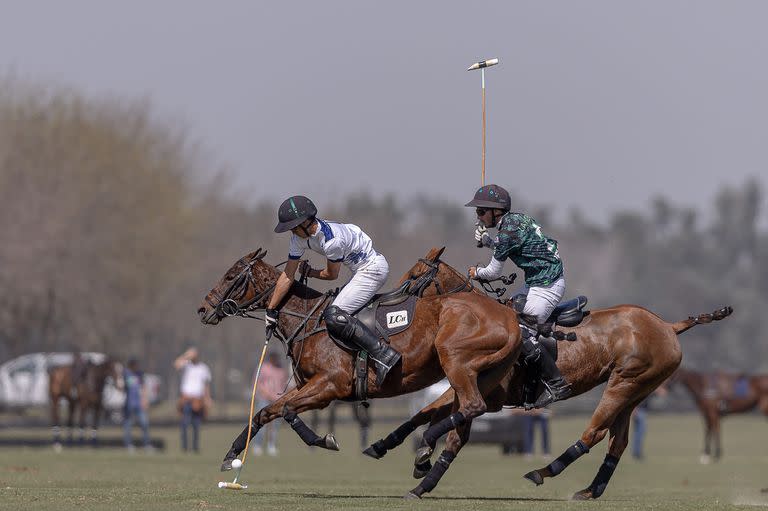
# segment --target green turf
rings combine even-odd
[[[378,462],[359,454],[357,432],[351,427],[344,427],[337,433],[343,451],[336,453],[306,448],[287,426],[281,429],[278,457],[251,457],[243,470],[242,479],[250,488],[241,492],[216,489],[216,483],[224,477],[218,471],[219,460],[239,428],[205,425],[202,454],[181,455],[175,429],[154,430],[153,435],[165,436],[168,446],[167,452],[148,455],[140,451],[133,455],[119,450],[75,449],[57,454],[48,449],[0,449],[0,509],[31,509],[52,510],[75,509],[145,510],[208,509],[287,509],[295,510],[368,509],[470,510],[479,509],[627,509],[700,510],[740,508],[744,506],[768,506],[768,495],[760,490],[768,486],[768,423],[758,416],[728,418],[725,422],[725,459],[716,465],[700,465],[701,424],[697,416],[652,416],[649,421],[646,462],[638,462],[625,455],[603,498],[592,502],[571,502],[568,497],[589,484],[605,455],[606,441],[554,479],[537,488],[520,477],[526,472],[549,463],[539,458],[528,460],[515,456],[502,456],[499,449],[491,446],[468,446],[459,456],[434,492],[420,501],[405,501],[400,497],[417,484],[411,476],[412,454],[407,443]],[[553,449],[556,455],[577,439],[588,418],[554,418],[553,423]],[[376,438],[389,430],[389,424],[375,427]],[[19,435],[25,432],[2,430],[1,436]],[[120,434],[115,428],[104,434]]]

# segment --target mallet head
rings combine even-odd
[[[471,65],[467,70],[475,70],[495,65],[499,63],[499,58],[494,58],[483,61],[477,62]]]

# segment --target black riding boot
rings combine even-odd
[[[563,400],[570,396],[571,392],[570,386],[561,374],[549,352],[534,342],[538,337],[538,327],[536,331],[525,324],[521,324],[524,338],[523,343],[523,353],[525,363],[535,374],[526,381],[524,396],[524,405],[526,410],[544,407],[556,401]],[[537,381],[536,375],[540,377],[545,389],[538,400],[534,403]]]
[[[381,386],[388,372],[400,359],[402,355],[387,344],[380,341],[379,337],[357,319],[336,306],[331,306],[326,311],[324,315],[329,332],[343,341],[355,343],[368,353],[370,357],[375,363],[375,369],[377,378],[376,382],[377,386]]]
[[[541,380],[545,387],[545,391],[541,395],[535,404],[536,408],[544,407],[554,402],[568,398],[571,394],[571,389],[570,385],[562,376],[556,365],[555,361],[546,349],[542,349],[539,359],[539,365],[541,372]]]

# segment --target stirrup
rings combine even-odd
[[[544,391],[534,405],[537,408],[541,408],[558,401],[566,399],[571,396],[571,385],[563,381],[565,384],[554,388],[549,382],[543,380],[542,382],[545,388]]]

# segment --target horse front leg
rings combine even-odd
[[[628,443],[631,417],[634,406],[631,406],[620,413],[610,427],[609,440],[609,450],[604,460],[591,484],[586,488],[574,494],[573,500],[581,500],[596,499],[600,497],[605,490]]]
[[[420,499],[423,494],[431,492],[436,486],[458,454],[461,449],[468,441],[471,429],[472,420],[469,419],[448,433],[446,440],[445,448],[431,467],[421,482],[403,497],[407,499]]]
[[[380,459],[390,450],[395,448],[403,443],[408,436],[420,426],[438,421],[448,416],[452,408],[454,394],[452,389],[448,389],[435,401],[423,408],[417,413],[384,438],[377,441],[362,452],[375,459]]]
[[[313,432],[297,415],[308,410],[325,408],[332,401],[342,396],[327,378],[315,378],[300,389],[293,389],[271,404],[261,409],[251,420],[250,437],[248,435],[249,426],[245,427],[238,437],[234,440],[230,449],[225,456],[221,467],[221,471],[231,470],[231,463],[245,449],[247,444],[263,426],[275,419],[283,417],[307,445],[320,447],[330,450],[339,451],[338,444],[333,434],[328,434],[322,437]]]
[[[58,398],[53,396],[51,396],[50,408],[52,429],[53,447],[57,452],[61,450],[61,429],[59,421]]]

